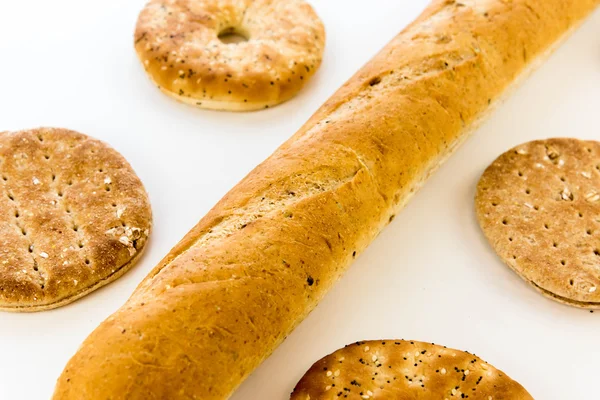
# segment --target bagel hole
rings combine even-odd
[[[220,41],[225,44],[236,44],[246,42],[250,39],[247,34],[234,27],[229,27],[223,30],[217,35]]]

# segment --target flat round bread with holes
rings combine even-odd
[[[474,400],[531,400],[532,398],[524,388],[501,371],[488,364],[473,354],[433,344],[414,341],[394,340],[357,342],[335,352],[316,362],[298,383],[291,396],[292,400],[361,399],[393,399],[400,400],[468,398]]]
[[[2,190],[0,204],[0,310],[19,312],[41,311],[65,305],[118,278],[135,263],[145,246],[151,227],[151,209],[145,189],[127,161],[116,151],[104,143],[79,133],[62,129],[36,129],[24,131],[0,133],[0,185]]]
[[[585,308],[600,308],[600,142],[561,138],[525,143],[504,153],[489,166],[479,181],[475,202],[477,217],[485,235],[496,252],[508,266],[539,291],[554,300],[570,305]]]
[[[135,47],[138,55],[152,81],[166,94],[182,102],[202,108],[235,111],[247,111],[268,108],[290,99],[308,82],[321,64],[325,41],[325,31],[321,21],[311,6],[303,0],[150,0],[140,14],[135,31]],[[248,40],[236,43],[227,43],[223,36],[232,33]]]

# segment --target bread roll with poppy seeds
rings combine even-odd
[[[59,378],[53,399],[205,399],[227,399],[238,386],[306,316],[353,261],[361,253],[436,168],[463,141],[507,89],[599,5],[599,0],[437,0],[329,99],[301,129],[229,192],[150,273],[123,307],[101,324],[85,341]]]
[[[385,340],[356,342],[332,353],[316,362],[299,381],[291,395],[290,400],[328,400],[332,399],[369,400],[393,399],[398,400],[462,399],[481,400],[533,400],[532,396],[518,383],[502,372],[473,354],[430,343],[400,340]]]

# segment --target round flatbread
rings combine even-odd
[[[104,143],[81,134],[63,129],[37,129],[24,131],[0,133],[0,303],[0,310],[20,312],[40,311],[65,305],[118,278],[135,263],[145,246],[151,227],[151,209],[145,189],[127,161],[117,152]]]
[[[475,203],[478,220],[491,245],[504,262],[541,293],[557,301],[574,306],[586,308],[600,308],[600,142],[560,138],[525,143],[501,155],[484,173],[478,185]]]
[[[474,400],[528,400],[533,399],[524,388],[505,374],[472,354],[433,344],[414,341],[394,340],[357,342],[333,353],[316,362],[298,383],[291,396],[291,400],[362,399],[398,400],[437,399],[443,400],[467,398]]]

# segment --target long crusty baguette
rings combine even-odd
[[[349,81],[296,134],[229,192],[143,281],[125,305],[103,323],[86,340],[58,380],[54,399],[226,399],[316,305],[323,295],[408,200],[411,195],[451,151],[468,135],[474,125],[532,61],[546,52],[599,4],[600,0],[437,0]]]

